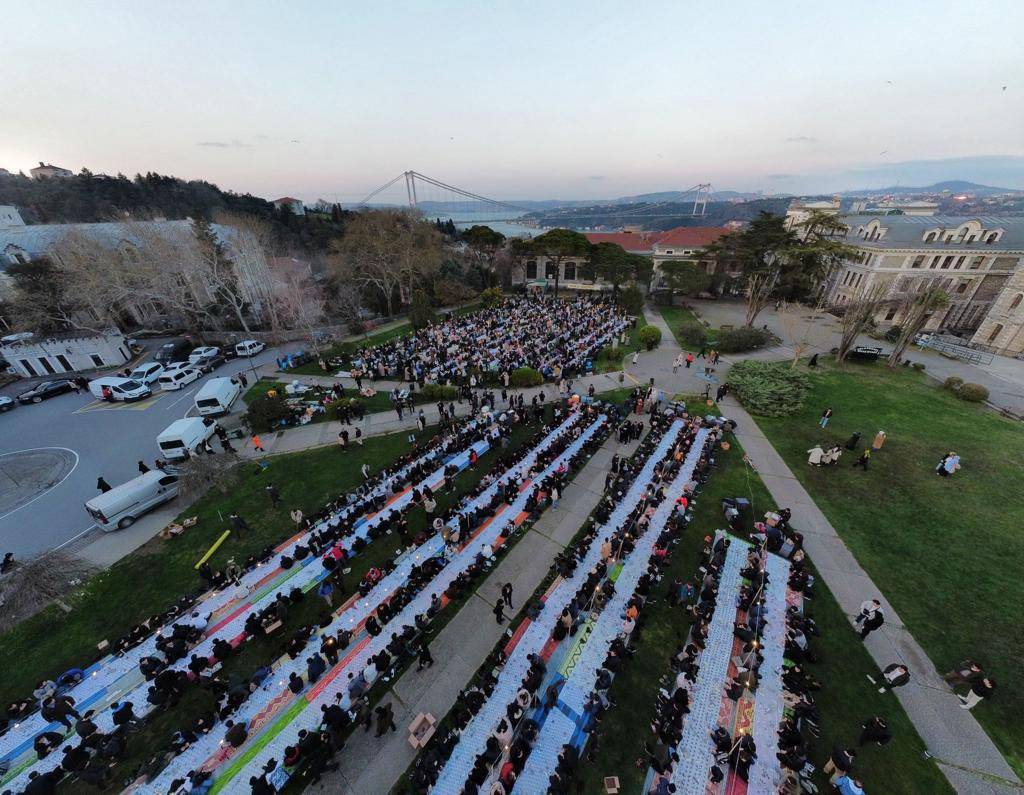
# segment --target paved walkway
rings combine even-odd
[[[789,507],[793,513],[792,522],[805,536],[805,548],[828,587],[851,620],[859,611],[859,605],[866,599],[879,598],[885,608],[886,622],[881,631],[871,634],[864,645],[881,669],[892,662],[904,662],[913,673],[910,684],[894,692],[951,784],[961,793],[991,795],[1022,791],[1017,776],[975,718],[960,703],[943,681],[931,660],[904,626],[898,614],[862,568],[833,527],[753,420],[733,397],[726,397],[720,405],[724,414],[738,421],[737,439],[744,448],[778,506]],[[699,370],[682,368],[673,375],[670,362],[679,348],[659,312],[648,309],[648,319],[664,333],[661,350],[642,356],[634,377],[655,376],[660,386],[687,393],[701,392],[706,382],[696,377]]]
[[[613,454],[630,455],[640,442],[620,445],[610,437],[569,484],[558,506],[545,512],[500,562],[475,593],[429,645],[436,665],[419,672],[413,667],[400,677],[382,703],[392,703],[398,731],[378,739],[371,733],[357,730],[338,759],[340,771],[324,777],[320,785],[310,789],[321,792],[388,793],[418,753],[409,743],[408,727],[420,713],[430,713],[440,720],[453,706],[456,698],[510,626],[496,624],[492,611],[502,583],[512,582],[514,611],[518,611],[544,578],[558,552],[565,548],[600,500],[605,479]]]

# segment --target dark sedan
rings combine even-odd
[[[23,404],[38,403],[51,397],[73,391],[74,387],[71,381],[62,378],[62,380],[43,382],[31,389],[18,395],[17,399],[19,403]]]

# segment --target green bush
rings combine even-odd
[[[275,396],[263,395],[252,401],[244,415],[244,420],[253,431],[259,433],[269,432],[277,427],[281,421],[292,417],[292,412],[281,395]]]
[[[708,337],[705,327],[700,323],[693,321],[683,322],[679,327],[678,332],[681,340],[691,347],[696,348],[700,348],[706,345]]]
[[[454,386],[437,384],[426,384],[416,394],[422,402],[434,402],[440,400],[455,400],[458,396],[458,388]]]
[[[735,363],[728,374],[730,386],[746,409],[757,415],[778,417],[792,414],[801,407],[806,397],[810,384],[809,376],[791,367],[789,363],[748,360]]]
[[[621,347],[615,346],[617,347],[606,347],[602,349],[599,355],[600,358],[611,362],[616,362],[621,360],[625,353],[625,350]]]
[[[637,338],[641,343],[645,345],[648,351],[652,350],[661,342],[662,334],[659,328],[651,324],[640,329],[637,334]]]
[[[983,385],[971,383],[963,383],[957,391],[957,396],[961,399],[970,402],[983,402],[989,398],[989,390]]]
[[[502,291],[500,287],[493,287],[483,290],[480,294],[480,301],[482,306],[486,308],[495,308],[502,305],[504,298]]]
[[[917,371],[924,371],[926,368],[926,364],[919,362],[915,362],[911,364],[912,368]]]
[[[958,391],[960,387],[964,384],[964,380],[957,376],[950,376],[943,382],[943,388],[954,392]]]
[[[544,381],[543,377],[540,372],[535,369],[528,367],[522,367],[513,371],[510,376],[510,386],[518,388],[536,386],[541,385]]]
[[[412,302],[408,316],[411,325],[416,329],[424,328],[435,320],[435,313],[430,303],[429,297],[424,290],[417,290],[413,296]]]
[[[764,347],[771,338],[768,333],[760,329],[744,327],[720,331],[716,339],[715,348],[722,353],[737,353],[751,351]]]

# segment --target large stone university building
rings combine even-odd
[[[885,283],[894,297],[935,281],[949,294],[949,305],[933,314],[924,328],[929,331],[948,331],[970,339],[972,344],[1013,356],[1024,349],[1024,218],[1004,217],[971,217],[912,215],[846,215],[840,217],[849,227],[844,241],[857,249],[860,256],[842,266],[829,285],[829,301],[839,307],[854,300],[873,284]],[[881,309],[875,321],[881,326],[899,325],[902,312],[895,302]]]

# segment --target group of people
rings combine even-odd
[[[614,302],[598,298],[551,299],[531,296],[505,299],[501,306],[447,319],[386,343],[361,349],[353,358],[350,375],[378,379],[400,379],[420,383],[463,384],[490,374],[499,376],[503,385],[508,387],[510,374],[518,368],[530,367],[555,380],[584,372],[586,364],[604,347],[615,342],[631,322]]]

